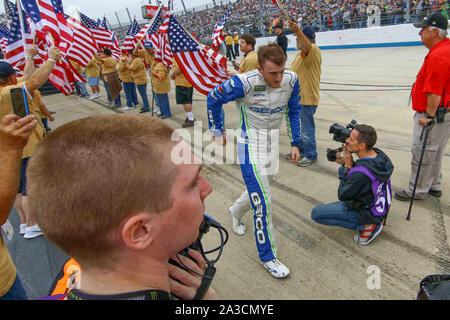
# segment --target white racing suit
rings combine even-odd
[[[300,137],[300,86],[295,72],[285,71],[280,88],[272,88],[266,84],[261,74],[256,69],[249,72],[234,76],[210,92],[207,99],[207,107],[209,123],[209,127],[214,136],[221,136],[224,131],[224,120],[223,105],[231,101],[236,101],[239,114],[238,156],[241,170],[247,189],[235,202],[230,210],[234,217],[239,219],[252,208],[254,213],[255,238],[259,256],[262,262],[270,261],[276,258],[276,252],[271,217],[271,198],[270,183],[278,168],[279,150],[279,131],[284,114],[286,113],[287,127],[292,146],[298,146]]]

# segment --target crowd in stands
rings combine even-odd
[[[432,11],[439,11],[450,20],[450,0],[409,0],[409,13],[407,0],[394,1],[390,0],[314,0],[310,1],[304,0],[290,0],[288,1],[280,1],[291,18],[303,26],[311,26],[318,31],[339,30],[351,28],[362,28],[374,26],[390,25],[418,21]],[[262,0],[240,0],[235,4],[230,19],[225,25],[225,29],[231,32],[246,33],[250,32],[257,36],[267,36],[273,34],[272,26],[280,22],[285,23],[285,29],[289,29],[286,20],[285,22],[279,10],[272,1]],[[215,25],[231,6],[232,3],[223,1],[219,4],[217,0],[218,6],[198,11],[189,12],[178,17],[181,24],[198,35],[210,36]]]

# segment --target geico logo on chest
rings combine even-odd
[[[286,109],[286,105],[283,106],[274,108],[250,107],[249,108],[249,109],[255,112],[266,114],[273,114],[278,113]]]
[[[263,206],[261,202],[261,198],[257,192],[253,192],[252,194],[251,192],[251,198],[254,205],[256,209],[255,213],[256,219],[255,218],[256,237],[257,241],[261,244],[264,244],[266,240],[265,237],[264,233],[263,214]]]

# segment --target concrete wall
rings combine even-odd
[[[356,48],[379,47],[417,46],[422,45],[418,33],[420,29],[414,27],[413,24],[401,24],[401,25],[377,27],[358,29],[352,29],[333,31],[321,32],[316,34],[317,38],[316,42],[321,49],[341,49]],[[274,41],[276,37],[257,38],[257,47]],[[288,50],[295,50],[296,42],[296,37],[290,34],[288,37],[289,43]]]

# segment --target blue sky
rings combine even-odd
[[[141,6],[148,3],[150,1],[141,0],[63,0],[65,13],[73,7],[78,7],[80,11],[95,19],[103,17],[105,15],[112,25],[117,23],[117,19],[114,12],[117,11],[119,18],[122,22],[128,20],[128,14],[126,9],[127,6],[132,19],[135,15],[137,19],[142,19]],[[185,4],[187,8],[203,5],[208,3],[212,3],[212,0],[185,0]],[[178,11],[183,9],[182,4],[180,0],[174,0],[174,10]],[[0,4],[0,12],[4,12],[4,6]],[[163,0],[163,4],[167,4],[168,0]],[[155,5],[156,0],[151,1]]]

